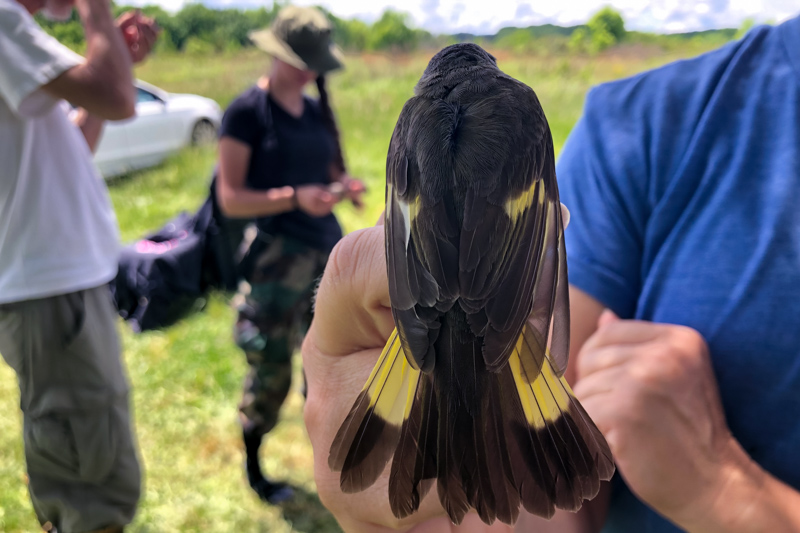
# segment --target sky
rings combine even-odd
[[[339,17],[348,18],[357,17],[369,22],[375,20],[385,8],[391,8],[408,13],[416,26],[435,33],[454,33],[463,32],[490,34],[505,26],[525,26],[549,23],[565,26],[584,23],[590,16],[604,5],[611,5],[622,13],[628,29],[666,33],[740,26],[745,19],[752,18],[759,22],[781,22],[800,12],[800,0],[294,0],[298,5],[323,5]],[[199,0],[213,7],[259,7],[272,4],[264,0]],[[141,4],[156,3],[171,11],[178,10],[188,0],[133,0]]]

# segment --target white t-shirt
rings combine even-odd
[[[68,118],[69,106],[45,93],[39,88],[84,60],[43,31],[24,8],[14,0],[0,0],[0,304],[63,294],[101,285],[111,280],[117,272],[119,244],[117,223],[106,187],[94,165],[91,152],[80,130]]]

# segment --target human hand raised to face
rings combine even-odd
[[[117,18],[116,25],[121,31],[131,56],[131,60],[135,64],[142,62],[151,52],[158,36],[160,30],[154,19],[149,17],[143,16],[139,10],[132,10],[124,13]]]

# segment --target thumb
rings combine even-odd
[[[599,329],[611,323],[621,320],[611,309],[606,308],[599,317],[597,325]]]
[[[138,15],[136,11],[127,11],[116,19],[117,26],[121,29],[126,29],[134,25],[138,19]]]
[[[351,233],[339,241],[330,256],[317,292],[313,325],[308,333],[322,353],[336,356],[347,355],[370,348],[382,348],[395,326],[391,312],[384,245],[384,232],[382,227],[371,227]]]
[[[563,228],[566,229],[569,224],[571,215],[569,210],[566,205],[565,206],[562,202],[560,205],[561,209]]]

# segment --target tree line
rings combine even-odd
[[[742,29],[716,30],[686,34],[661,35],[627,31],[621,14],[610,7],[603,7],[585,25],[566,27],[550,25],[533,26],[525,28],[505,27],[493,35],[434,35],[424,30],[413,27],[407,14],[389,9],[371,24],[358,19],[343,19],[325,10],[333,25],[335,42],[348,51],[412,51],[420,47],[437,48],[456,42],[471,41],[486,46],[518,52],[557,51],[592,54],[626,42],[658,45],[667,48],[692,40],[713,44],[720,44],[736,37],[752,25],[751,21],[746,22]],[[284,4],[276,2],[270,8],[248,9],[211,9],[199,3],[188,3],[177,13],[170,13],[158,6],[148,6],[141,8],[142,13],[155,18],[162,30],[155,52],[182,52],[190,54],[202,54],[233,51],[252,46],[248,36],[251,31],[268,26]],[[83,32],[78,17],[74,13],[68,22],[51,22],[37,15],[38,21],[45,29],[71,48],[81,51],[84,47]],[[113,5],[116,15],[133,8],[124,5]]]

